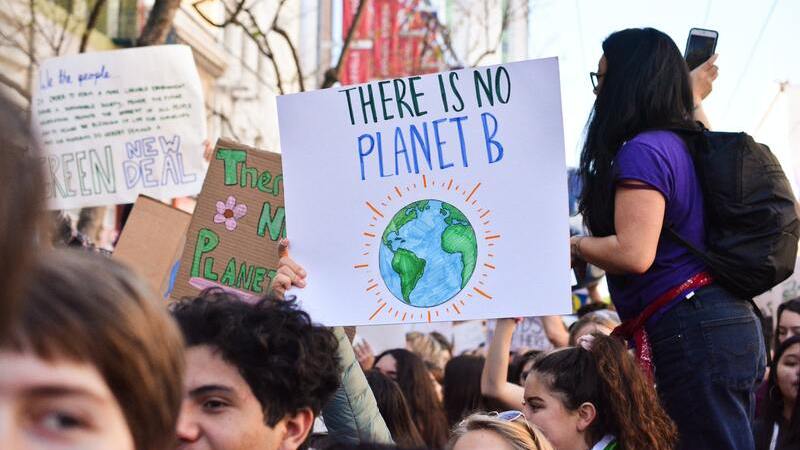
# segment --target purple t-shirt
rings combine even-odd
[[[667,131],[647,131],[640,134],[624,144],[614,160],[614,174],[616,183],[626,180],[640,181],[656,189],[665,199],[665,227],[671,224],[678,233],[701,250],[705,249],[704,213],[702,191],[696,175],[693,162],[683,140],[677,134]],[[706,268],[704,263],[662,230],[653,264],[648,271],[641,275],[608,275],[609,290],[614,304],[623,320],[635,317],[650,303],[674,287],[681,284]]]

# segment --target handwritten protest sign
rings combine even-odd
[[[167,298],[176,274],[177,267],[185,242],[186,234],[192,215],[171,207],[154,199],[141,195],[136,201],[115,248],[113,258],[123,262],[133,269],[148,282],[152,290],[158,294],[160,298]]]
[[[195,295],[207,287],[220,287],[248,299],[266,294],[278,267],[277,241],[286,235],[285,213],[283,195],[283,180],[280,155],[244,146],[231,141],[218,140],[190,226],[172,294],[173,298]]]
[[[295,259],[309,269],[308,287],[297,294],[312,317],[330,325],[462,320],[484,318],[564,314],[570,312],[567,185],[557,59],[555,58],[375,82],[367,84],[278,97],[278,105],[282,151],[286,181],[287,221]]]
[[[45,152],[44,165],[48,177],[47,193],[49,208],[62,209],[132,202],[140,192],[159,199],[196,194],[200,190],[205,169],[202,154],[206,134],[204,105],[200,82],[189,46],[170,45],[92,53],[54,58],[43,61],[38,72],[38,88],[34,94],[32,112],[33,122],[41,134]]]

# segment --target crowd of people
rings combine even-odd
[[[603,53],[594,76],[596,100],[589,121],[581,162],[581,209],[589,234],[570,239],[574,264],[587,262],[606,271],[613,305],[593,308],[567,328],[559,318],[548,318],[548,327],[563,327],[551,337],[552,348],[511,350],[511,339],[520,319],[499,319],[486,351],[454,355],[452,342],[440,334],[410,333],[404,346],[374,354],[366,342],[353,343],[354,329],[320,326],[287,293],[292,287],[300,298],[309,278],[301,263],[292,259],[286,239],[280,245],[281,262],[268,296],[253,302],[215,288],[165,305],[130,270],[101,253],[49,246],[58,230],[43,210],[43,187],[34,134],[27,133],[22,113],[0,97],[0,178],[0,270],[5,276],[0,312],[0,445],[3,449],[236,450],[357,449],[547,450],[800,449],[800,415],[797,398],[800,381],[800,299],[788,301],[779,308],[769,368],[761,324],[751,306],[719,284],[703,261],[661,232],[667,223],[697,246],[705,245],[704,199],[685,143],[670,128],[709,126],[701,105],[718,73],[713,59],[690,73],[675,43],[655,29],[630,29],[611,34],[603,44]]]

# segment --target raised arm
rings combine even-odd
[[[549,341],[557,348],[566,347],[569,342],[569,332],[560,316],[542,316],[542,324],[546,335]]]
[[[339,341],[338,352],[341,368],[341,385],[332,398],[323,406],[322,415],[332,441],[351,444],[370,443],[393,445],[392,437],[384,420],[379,411],[376,401],[351,345],[342,327],[334,327],[333,331]]]
[[[710,130],[711,126],[703,108],[703,100],[709,95],[712,90],[714,81],[718,75],[718,67],[715,65],[718,55],[714,54],[711,58],[690,72],[694,101],[694,111],[693,116],[695,120],[703,123],[706,128]]]
[[[513,333],[516,327],[516,319],[498,319],[493,338],[489,346],[486,360],[481,377],[481,391],[484,396],[491,397],[502,403],[510,409],[519,409],[522,405],[524,388],[507,381],[510,349]]]
[[[337,355],[341,365],[340,386],[334,395],[322,408],[322,417],[333,441],[351,444],[370,443],[393,445],[393,440],[386,424],[380,413],[373,393],[357,360],[351,344],[343,328],[335,326],[332,330],[338,339]],[[282,297],[291,286],[306,287],[306,271],[288,256],[288,240],[282,240],[279,246],[280,261],[276,276],[271,287],[273,293]]]

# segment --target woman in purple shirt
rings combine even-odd
[[[666,129],[678,128],[695,129],[700,99],[694,97],[688,69],[675,43],[664,33],[648,28],[623,30],[612,34],[603,43],[603,54],[596,73],[591,74],[597,96],[588,124],[580,169],[584,187],[579,205],[592,236],[571,238],[572,255],[606,270],[612,299],[624,323],[618,332],[635,343],[640,363],[647,371],[653,366],[656,385],[664,406],[678,427],[682,449],[752,449],[754,445],[750,431],[755,383],[762,377],[765,363],[760,325],[748,304],[716,284],[704,263],[664,232],[669,226],[700,249],[705,247],[704,199],[689,152],[680,136]]]

